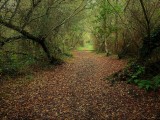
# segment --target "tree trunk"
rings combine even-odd
[[[12,25],[14,24],[8,23],[6,22],[1,19],[0,20],[0,24],[1,24],[9,28],[18,32],[23,35],[22,38],[24,35],[24,38],[32,40],[32,41],[37,43],[41,45],[39,46],[41,46],[43,50],[46,54],[50,62],[51,63],[55,63],[57,61],[51,54],[48,48],[45,43],[45,38],[44,38],[40,36],[38,37],[31,34],[29,32],[22,29],[18,26]],[[11,39],[12,40],[14,37]]]
[[[157,49],[155,48],[160,47],[160,39],[159,41],[160,35],[160,27],[157,29],[156,29],[154,33],[151,33],[154,35],[149,37],[151,38],[146,37],[145,39],[144,37],[143,44],[143,45],[141,49],[140,50],[139,57],[139,61],[141,61],[145,62],[151,55],[154,49]]]
[[[107,38],[108,37],[107,34],[107,20],[106,22],[107,18],[107,14],[106,13],[104,14],[102,24],[103,32],[104,36],[103,34],[103,39],[104,43],[103,41],[104,46],[104,50],[105,50],[107,56],[109,56],[109,51],[108,47]],[[104,12],[107,12],[105,10],[106,4],[106,0],[103,0],[103,3],[104,7],[103,5],[104,9],[103,7]]]
[[[115,14],[115,24],[116,28],[115,35],[115,50],[114,50],[116,54],[118,50],[118,36],[119,38],[118,33],[118,26],[117,28],[118,24],[118,16],[119,15]],[[118,5],[118,0],[116,0],[116,5]]]
[[[38,42],[41,46],[43,50],[46,54],[48,59],[51,64],[55,63],[57,61],[51,54],[48,48],[45,43],[45,40],[40,40],[42,41]]]
[[[139,61],[143,61],[143,62],[147,61],[148,57],[151,55],[152,51],[150,47],[150,44],[148,43],[150,43],[148,39],[149,38],[144,38],[143,45],[140,49],[139,56]]]
[[[111,55],[109,53],[108,46],[107,39],[105,39],[105,48],[106,56],[107,56]]]
[[[140,48],[139,60],[145,62],[147,61],[148,57],[150,57],[153,50],[152,48],[151,50],[151,43],[152,45],[151,41],[152,43],[151,39],[152,41],[151,36],[151,32],[150,21],[148,16],[147,11],[145,7],[144,2],[143,0],[139,0],[141,5],[144,16],[146,23],[147,26],[146,27],[147,37],[143,39],[143,45],[141,49]]]

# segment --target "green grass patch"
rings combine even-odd
[[[90,44],[86,43],[83,47],[78,47],[77,50],[82,51],[94,51],[94,48],[92,44]]]

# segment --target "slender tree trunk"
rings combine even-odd
[[[103,17],[103,22],[102,20],[103,24],[102,22],[103,30],[103,35],[104,33],[103,38],[104,43],[102,44],[104,44],[104,48],[107,56],[109,56],[108,44],[107,46],[108,42],[107,44],[107,28],[106,23],[107,25],[106,21],[107,17],[106,12]],[[103,0],[103,6],[104,4],[103,8],[105,12],[106,3],[106,0]]]
[[[140,49],[139,60],[144,62],[147,61],[148,57],[150,57],[152,52],[151,47],[151,30],[149,16],[148,18],[146,7],[145,9],[144,1],[142,0],[138,0],[140,1],[140,5],[141,5],[144,16],[146,22],[146,26],[147,38],[146,36],[143,40],[143,44],[141,48]]]
[[[115,14],[115,24],[116,28],[115,37],[115,52],[119,51],[118,50],[118,28],[117,30],[118,22],[118,16],[119,15]],[[116,0],[116,5],[118,5],[118,0]]]
[[[46,54],[50,62],[50,63],[54,63],[56,61],[55,57],[54,59],[50,52],[47,46],[46,47],[45,38],[39,36],[39,37],[33,35],[26,31],[22,29],[18,26],[16,26],[10,23],[4,21],[0,19],[0,24],[1,24],[7,27],[20,33],[24,36],[25,39],[29,39],[32,40],[32,41],[37,43],[41,45],[39,46],[41,46],[43,50]]]

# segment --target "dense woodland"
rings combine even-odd
[[[31,0],[25,1],[17,0],[13,1],[9,0],[1,0],[1,20],[0,18],[1,26],[1,64],[5,62],[9,62],[15,64],[22,64],[18,62],[30,61],[30,59],[38,59],[47,58],[51,63],[56,61],[56,60],[61,54],[73,49],[79,44],[83,44],[85,38],[83,37],[85,33],[90,33],[91,39],[94,40],[94,46],[96,51],[101,52],[106,52],[107,55],[112,54],[117,54],[120,58],[126,55],[131,55],[136,56],[143,61],[147,61],[154,53],[158,53],[159,41],[159,21],[160,15],[159,4],[160,6],[159,0],[147,1],[139,0],[135,1],[131,0],[125,1],[113,0],[101,0],[97,1],[91,0],[73,1],[61,0],[63,1],[49,0]],[[156,54],[153,58],[156,62],[159,58],[158,54]]]
[[[72,52],[75,51],[81,50],[85,47],[95,53],[99,54],[104,53],[106,58],[113,56],[120,60],[126,60],[128,63],[125,68],[117,71],[106,79],[113,84],[117,81],[127,81],[127,83],[132,83],[148,91],[151,90],[158,91],[160,84],[160,0],[0,0],[0,80],[4,81],[10,76],[14,77],[30,71],[35,67],[41,69],[41,66],[53,66],[65,63],[66,58],[72,59]]]
[[[134,60],[143,65],[159,62],[159,49],[160,43],[159,39],[160,33],[159,23],[160,13],[160,5],[159,0],[148,1],[140,0],[129,0],[125,1],[115,0],[100,0],[96,1],[92,0],[73,1],[67,0],[30,0],[26,1],[18,0],[1,0],[0,3],[1,7],[0,20],[1,25],[0,27],[1,31],[0,36],[0,53],[1,58],[0,61],[0,70],[1,74],[11,74],[38,62],[48,61],[53,64],[57,64],[64,55],[70,56],[70,51],[75,49],[79,46],[83,46],[87,42],[91,43],[94,47],[94,50],[98,52],[105,52],[107,56],[110,55],[117,54],[120,59],[129,56],[136,59]]]
[[[77,23],[79,23],[84,15],[77,15],[86,8],[86,1],[75,1],[73,2],[61,0],[62,1],[56,0],[32,0],[24,1],[20,0],[18,1],[8,0],[4,1],[2,0],[1,3],[1,20],[0,18],[1,26],[1,67],[1,71],[8,69],[16,69],[16,68],[27,64],[31,64],[38,60],[46,60],[52,63],[56,62],[57,58],[61,56],[61,54],[73,48],[82,35],[82,30],[77,27],[81,25]],[[8,66],[2,66],[6,64]]]

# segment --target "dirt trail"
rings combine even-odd
[[[128,85],[122,82],[117,83],[112,87],[109,82],[103,80],[105,77],[121,69],[125,66],[125,61],[119,60],[109,57],[107,58],[103,56],[88,52],[74,52],[74,58],[66,63],[53,69],[47,70],[49,71],[44,71],[40,74],[36,75],[33,81],[29,82],[26,84],[3,84],[0,88],[1,95],[0,104],[0,119],[4,120],[11,119],[18,119],[26,120],[30,119],[47,120],[61,120],[65,119],[70,120],[91,120],[89,119],[98,120],[112,120],[118,119],[123,120],[152,118],[157,117],[156,109],[160,109],[158,107],[160,102],[153,104],[154,101],[149,101],[151,96],[145,95],[141,98],[142,92],[135,88],[137,96],[128,93],[133,87],[132,85]],[[154,107],[157,106],[157,108],[153,109],[149,109],[150,107]],[[149,103],[148,107],[145,106]]]

